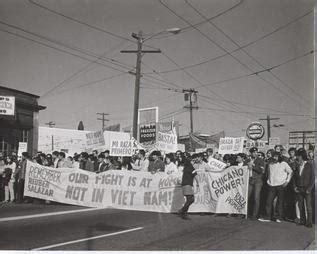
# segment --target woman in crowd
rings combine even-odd
[[[74,167],[73,162],[73,158],[70,156],[68,156],[66,160],[65,164],[67,168],[73,168]]]
[[[182,152],[180,150],[176,152],[176,154],[175,165],[176,165],[179,172],[183,172],[184,165],[185,159],[185,158]]]
[[[186,200],[185,204],[183,206],[178,212],[178,213],[182,219],[188,219],[188,210],[191,204],[194,203],[194,195],[193,184],[194,178],[197,182],[197,186],[198,184],[198,180],[194,177],[198,174],[194,172],[195,170],[193,166],[193,163],[194,165],[196,159],[195,154],[191,159],[187,159],[184,164],[184,166],[181,186],[182,184],[183,195],[185,196]]]
[[[121,157],[119,158],[120,168],[122,170],[132,170],[131,159],[131,157]]]
[[[3,180],[5,189],[5,198],[4,202],[9,202],[9,201],[13,202],[15,199],[14,185],[15,179],[15,173],[17,165],[16,164],[11,157],[8,156],[6,159],[3,176]]]
[[[168,153],[167,155],[166,153],[165,160],[165,173],[170,174],[174,174],[178,172],[178,169],[174,162],[174,155],[172,153]]]

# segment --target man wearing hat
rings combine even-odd
[[[249,179],[249,184],[248,195],[249,201],[253,202],[249,202],[250,205],[253,204],[252,215],[249,217],[252,219],[257,219],[259,215],[259,214],[261,191],[263,184],[264,165],[264,161],[262,158],[258,157],[258,150],[256,147],[252,147],[249,151],[251,156],[251,160],[248,164],[249,172],[250,172]],[[250,199],[253,195],[253,199],[251,200]]]

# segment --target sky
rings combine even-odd
[[[40,126],[52,120],[58,128],[76,129],[81,119],[86,130],[98,130],[102,128],[96,112],[109,113],[107,125],[120,123],[122,128],[132,125],[135,76],[127,72],[135,71],[136,55],[120,53],[120,50],[136,50],[136,40],[130,35],[141,30],[148,39],[144,42],[143,49],[160,49],[163,53],[155,54],[147,53],[142,56],[140,102],[140,108],[159,106],[160,121],[178,120],[180,124],[180,135],[188,134],[190,127],[189,114],[182,90],[192,88],[198,91],[198,108],[193,114],[195,131],[211,134],[224,130],[227,136],[237,137],[245,136],[245,130],[249,124],[269,115],[280,119],[271,123],[285,125],[271,130],[272,137],[280,137],[283,143],[287,143],[289,131],[304,130],[314,130],[314,35],[314,0],[122,0],[0,0],[0,85],[39,95],[39,103],[47,108],[39,113]],[[175,35],[165,31],[170,28],[181,28],[180,33]]]

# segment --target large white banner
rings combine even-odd
[[[221,154],[234,154],[241,153],[243,152],[244,138],[245,137],[236,138],[230,137],[226,137],[224,138],[220,138],[219,145],[218,153]]]
[[[70,204],[91,207],[109,207],[121,209],[161,212],[175,212],[183,206],[184,200],[181,184],[181,174],[169,175],[162,173],[152,174],[147,172],[112,170],[98,174],[79,169],[69,168],[53,168],[47,167],[28,161],[26,171],[24,195],[37,198]],[[194,186],[195,198],[195,202],[190,208],[190,212],[236,213],[242,214],[246,214],[247,209],[246,204],[248,177],[248,172],[246,167],[241,168],[234,166],[219,172],[200,173],[196,177],[200,185]]]

